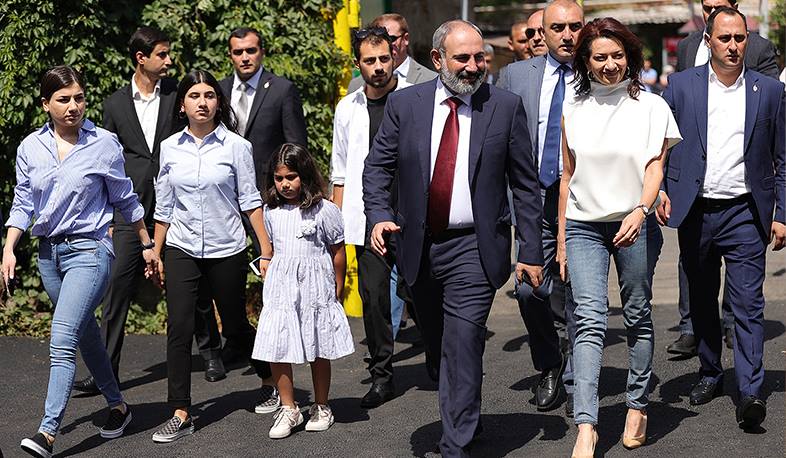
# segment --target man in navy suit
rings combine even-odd
[[[472,439],[480,432],[482,366],[487,320],[496,290],[508,280],[510,274],[511,216],[506,190],[509,183],[513,196],[513,210],[517,218],[516,236],[521,245],[515,274],[537,288],[541,282],[543,258],[540,227],[542,212],[537,170],[534,164],[524,110],[519,96],[483,83],[486,71],[481,32],[471,23],[455,19],[442,24],[434,33],[431,57],[440,77],[390,94],[381,126],[365,163],[363,179],[365,212],[372,228],[371,247],[384,256],[387,237],[393,233],[398,247],[397,260],[400,273],[412,288],[417,320],[426,345],[427,364],[432,367],[439,358],[439,400],[443,431],[440,448],[444,457],[468,456]],[[398,170],[398,208],[395,215],[390,206],[391,184]]]
[[[691,390],[690,401],[693,406],[706,403],[722,393],[721,328],[718,311],[721,260],[726,265],[727,296],[735,319],[735,372],[739,397],[736,414],[739,426],[745,429],[757,428],[766,416],[766,404],[759,396],[764,376],[762,360],[764,337],[763,327],[765,259],[767,245],[774,240],[774,250],[782,249],[786,243],[786,153],[784,149],[784,84],[744,67],[744,57],[748,38],[745,17],[735,9],[724,7],[716,10],[708,17],[706,41],[711,53],[710,63],[672,75],[664,97],[671,106],[684,139],[670,154],[659,217],[678,229],[680,249],[688,284],[690,307],[701,366],[699,382]]]

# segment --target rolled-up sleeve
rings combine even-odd
[[[11,210],[6,225],[8,227],[14,227],[24,231],[27,229],[32,219],[34,208],[32,197],[32,192],[29,174],[29,169],[24,144],[22,144],[18,147],[16,162],[16,179],[17,183],[14,189],[14,196]]]
[[[242,211],[249,211],[261,207],[262,203],[261,195],[256,186],[256,178],[252,152],[250,142],[237,143],[235,157],[235,174],[237,182],[236,184],[238,192],[238,203]]]
[[[347,155],[347,149],[346,126],[342,125],[342,119],[344,116],[344,107],[340,102],[335,113],[333,132],[333,136],[331,158],[331,178],[330,180],[333,185],[343,186],[345,183]]]
[[[111,205],[117,209],[122,215],[128,224],[132,224],[144,218],[144,209],[140,203],[137,195],[133,190],[133,184],[130,178],[127,177],[124,166],[125,161],[123,156],[122,147],[113,135],[112,137],[111,152],[110,159],[107,171],[104,177],[108,193],[108,199]]]

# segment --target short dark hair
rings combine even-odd
[[[630,80],[627,88],[628,94],[636,100],[641,90],[640,73],[643,67],[643,55],[642,44],[639,38],[624,25],[614,18],[607,17],[595,19],[584,26],[578,36],[575,48],[575,56],[573,66],[575,74],[574,84],[577,96],[585,96],[589,94],[591,89],[590,71],[587,64],[591,56],[591,43],[599,38],[607,38],[618,42],[623,46],[627,62],[627,75]]]
[[[262,195],[264,202],[271,208],[275,208],[285,203],[284,199],[280,196],[276,189],[274,175],[279,166],[285,166],[299,175],[301,183],[300,208],[305,209],[310,208],[325,198],[325,182],[312,156],[305,146],[292,143],[285,143],[272,155],[267,165],[267,172],[264,178],[264,189]]]
[[[258,41],[258,45],[261,50],[265,48],[263,39],[259,31],[253,28],[242,27],[236,29],[231,32],[228,39],[228,43],[233,38],[243,39],[249,34],[253,34],[257,37]],[[231,45],[230,48],[231,51]]]
[[[205,70],[192,70],[179,82],[176,97],[173,116],[176,117],[180,116],[180,108],[190,88],[199,83],[204,83],[210,86],[214,91],[218,99],[218,109],[215,119],[216,123],[221,122],[231,131],[236,132],[237,128],[237,123],[231,107],[229,98],[223,93],[218,82],[211,73]]]
[[[742,18],[745,25],[746,32],[747,30],[747,21],[745,15],[735,8],[725,7],[719,7],[714,10],[709,16],[707,20],[706,29],[706,35],[711,37],[714,29],[714,23],[718,15],[722,14],[731,15],[736,15]]]
[[[129,54],[135,68],[138,63],[136,57],[137,52],[142,52],[145,56],[149,57],[157,44],[166,42],[166,43],[170,42],[169,37],[162,31],[153,27],[143,26],[136,30],[129,40]]]
[[[377,45],[384,42],[388,44],[389,51],[392,56],[392,39],[384,27],[369,27],[367,28],[361,29],[353,33],[352,38],[352,46],[354,55],[357,60],[360,60],[360,48],[363,43],[368,42],[373,45]]]
[[[82,90],[85,91],[85,83],[83,77],[78,71],[71,67],[66,65],[60,65],[47,70],[42,77],[40,87],[40,98],[48,101],[56,91],[72,85],[76,82]]]

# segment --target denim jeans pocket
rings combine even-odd
[[[89,252],[94,253],[98,248],[100,242],[96,240],[87,238],[80,238],[76,239],[70,240],[67,243],[70,252]]]

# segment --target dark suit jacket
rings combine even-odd
[[[744,62],[747,69],[753,70],[770,77],[778,79],[779,75],[779,71],[776,59],[777,52],[773,43],[766,39],[755,33],[750,33],[749,36],[744,58]],[[697,51],[703,40],[703,30],[693,32],[679,42],[677,53],[678,59],[676,71],[679,72],[686,69],[694,67]]]
[[[145,221],[148,226],[152,226],[155,203],[154,179],[159,172],[159,149],[161,141],[184,127],[185,123],[174,118],[174,106],[176,101],[177,81],[169,78],[161,79],[159,110],[154,143],[152,152],[148,147],[133,102],[130,84],[121,88],[108,97],[103,103],[103,127],[116,134],[123,148],[126,174],[132,180],[134,188],[145,211]],[[114,218],[115,225],[125,223],[124,218],[116,210]]]
[[[768,238],[773,217],[777,221],[786,223],[786,153],[784,149],[785,136],[784,85],[778,81],[751,70],[745,70],[746,112],[744,134],[744,160],[746,172],[746,180],[751,189],[758,213],[759,221]],[[668,86],[663,96],[670,105],[684,140],[674,147],[668,157],[665,183],[664,188],[671,200],[672,210],[668,225],[678,228],[690,210],[702,186],[706,172],[708,97],[708,64],[670,75]]]
[[[537,265],[543,265],[541,234],[542,207],[537,172],[533,161],[524,111],[519,97],[484,83],[472,97],[472,117],[469,151],[469,180],[474,221],[482,267],[491,284],[499,288],[509,279],[510,271],[511,233],[510,229],[511,215],[507,195],[507,179],[513,194],[513,203],[517,220],[516,237],[522,243],[517,261]],[[406,281],[412,286],[418,276],[425,238],[430,170],[431,131],[436,80],[398,90],[389,95],[384,118],[365,163],[363,178],[365,212],[371,226],[383,221],[394,221],[403,229],[396,235],[399,246],[397,262]],[[394,215],[389,203],[390,187],[396,170],[400,171],[398,187],[398,212]]]
[[[301,99],[295,86],[288,80],[263,69],[250,111],[246,128],[246,132],[239,133],[252,143],[257,184],[258,188],[262,190],[268,160],[283,143],[295,143],[307,146],[307,134]],[[225,97],[231,98],[232,86],[234,79],[234,74],[219,82]]]

